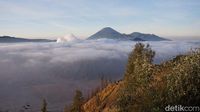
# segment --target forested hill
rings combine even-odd
[[[159,65],[155,65],[151,62],[155,54],[149,46],[145,46],[139,43],[135,48],[130,55],[129,58],[126,72],[122,81],[120,81],[108,84],[104,89],[98,92],[92,97],[82,105],[83,112],[134,112],[132,111],[139,112],[146,112],[147,110],[150,112],[160,112],[165,111],[167,105],[177,105],[175,104],[184,105],[199,105],[200,97],[200,87],[199,89],[200,81],[200,49],[194,50],[184,55],[180,55],[169,61],[162,63]]]

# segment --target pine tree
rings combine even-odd
[[[84,102],[84,98],[81,91],[80,90],[76,90],[75,97],[74,95],[73,103],[70,110],[72,112],[83,112],[82,106]]]
[[[43,104],[42,105],[41,112],[47,112],[47,103],[45,99],[43,99]]]

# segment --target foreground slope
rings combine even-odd
[[[85,112],[116,112],[116,107],[115,109],[116,103],[115,105],[116,101],[116,98],[117,100],[119,90],[122,84],[122,82],[118,82],[110,84],[101,91],[98,93],[83,105],[83,108]]]
[[[146,53],[148,48],[151,54],[151,50],[148,47],[143,50],[146,52],[139,52],[143,48],[139,48],[134,50],[132,54],[130,54],[127,70],[124,77],[122,81],[110,84],[101,91],[99,92],[93,97],[86,102],[83,106],[84,112],[146,112],[147,110],[150,112],[162,112],[166,111],[166,106],[171,105],[200,105],[199,101],[200,99],[200,90],[199,86],[200,82],[200,49],[192,51],[185,55],[180,55],[171,60],[170,60],[159,65],[149,63],[149,64],[145,62],[146,58],[150,53],[145,54],[140,53]],[[142,59],[140,55],[144,55],[144,60],[139,60]],[[138,63],[143,63],[141,67]],[[140,68],[142,69],[135,69]]]

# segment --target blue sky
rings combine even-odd
[[[66,35],[67,34],[72,33],[80,37],[87,37],[104,27],[109,26],[123,33],[131,33],[136,31],[146,33],[152,33],[156,34],[160,36],[172,38],[193,38],[200,39],[200,0],[0,0],[0,35],[7,35],[30,38],[54,38]]]

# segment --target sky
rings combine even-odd
[[[83,38],[88,37],[104,27],[111,27],[122,33],[130,33],[134,32],[151,33],[164,37],[167,37],[171,39],[200,39],[200,0],[0,0],[0,35],[6,35],[29,38],[48,38],[52,39],[66,35],[72,33],[77,36]]]

